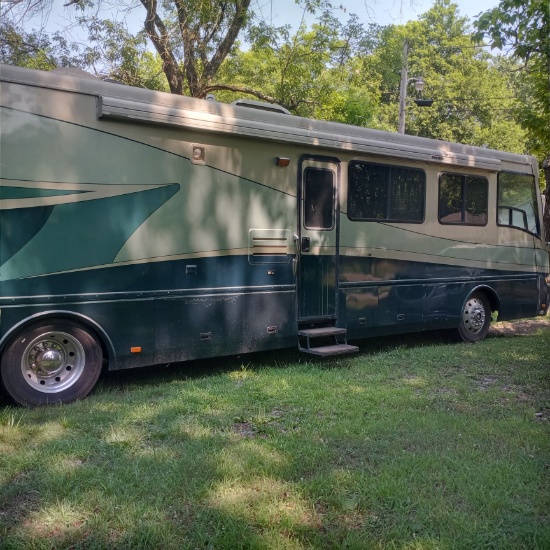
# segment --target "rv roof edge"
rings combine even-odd
[[[57,75],[62,75],[72,77],[99,80],[96,76],[82,69],[65,67],[55,68],[47,72],[53,73]]]

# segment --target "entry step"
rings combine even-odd
[[[331,356],[344,355],[358,352],[359,348],[355,346],[346,344],[338,344],[334,345],[317,347],[306,349],[301,350],[314,355],[323,356]]]
[[[298,334],[301,336],[313,338],[325,337],[341,335],[345,335],[347,332],[347,330],[343,328],[331,327],[317,327],[315,328],[305,329],[299,330]]]
[[[358,347],[347,344],[347,329],[327,325],[323,326],[311,326],[307,328],[298,329],[298,348],[303,352],[319,356],[333,356],[344,355],[358,352]]]

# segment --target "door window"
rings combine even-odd
[[[335,209],[334,205],[335,195],[335,179],[333,170],[319,168],[307,167],[304,172],[304,184],[303,188],[304,192],[303,209],[304,228],[314,230],[333,230],[335,223]]]

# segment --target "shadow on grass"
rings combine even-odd
[[[351,341],[349,342],[359,347],[358,355],[324,358],[299,352],[297,348],[289,348],[277,350],[257,352],[239,355],[164,364],[119,371],[105,371],[97,385],[104,391],[118,391],[134,385],[156,385],[184,379],[195,380],[241,370],[256,371],[261,369],[278,368],[305,364],[323,369],[341,368],[342,362],[349,358],[367,357],[397,348],[410,349],[445,344],[463,344],[458,341],[454,331],[441,330],[426,332],[387,336]]]
[[[324,403],[304,400],[282,406],[279,401],[286,388],[255,387],[240,379],[232,380],[231,391],[224,394],[215,384],[190,384],[168,396],[149,395],[127,407],[117,393],[142,386],[156,387],[178,380],[197,380],[235,371],[308,366],[320,369],[345,368],[347,359],[325,360],[289,349],[107,373],[98,384],[106,398],[43,411],[26,411],[20,435],[13,438],[11,475],[0,483],[0,541],[3,534],[13,547],[151,548],[284,548],[451,547],[453,539],[461,538],[460,548],[489,547],[493,548],[544,547],[549,532],[527,513],[510,516],[498,511],[495,502],[506,510],[520,502],[525,502],[537,488],[538,478],[533,473],[530,484],[523,483],[523,469],[508,470],[499,460],[508,437],[499,437],[496,451],[484,420],[461,411],[456,425],[447,421],[454,417],[447,411],[440,427],[431,434],[424,424],[425,407],[418,423],[407,424],[417,414],[417,395],[413,390],[407,406],[397,407],[391,393],[356,393]],[[447,344],[455,339],[450,332],[429,332],[361,340],[359,357],[367,358],[397,348],[410,349]],[[475,491],[482,484],[507,488],[493,500]],[[433,487],[440,487],[445,481],[445,500],[432,499]],[[475,465],[488,463],[476,481],[468,482]],[[475,452],[465,455],[462,445],[454,446],[462,437]],[[482,509],[481,520],[471,529],[476,511]],[[516,460],[525,466],[521,447]],[[266,403],[264,411],[254,412],[259,403]],[[253,421],[265,431],[250,429]],[[514,490],[507,490],[514,473]],[[453,522],[461,512],[463,524]],[[431,471],[442,462],[443,470]],[[509,535],[499,527],[506,523]]]
[[[341,368],[342,362],[346,360],[345,356],[337,358],[323,358],[299,352],[296,348],[257,352],[239,355],[155,365],[133,369],[117,371],[104,371],[96,387],[104,391],[119,391],[135,385],[154,385],[167,383],[174,380],[199,379],[235,371],[244,368],[251,371],[275,367],[279,368],[291,365],[308,364],[324,369]],[[350,357],[367,357],[398,348],[410,349],[436,345],[465,345],[457,335],[456,330],[448,329],[386,336],[349,341],[360,348],[359,354]],[[518,334],[508,326],[505,330],[492,328],[487,336],[488,340],[498,338],[528,335],[525,329]],[[0,408],[15,405],[0,386]]]
[[[304,364],[312,365],[323,369],[340,368],[347,357],[323,358],[299,352],[297,348],[287,348],[278,350],[257,352],[239,355],[154,365],[140,368],[115,371],[105,370],[96,387],[104,391],[119,391],[135,385],[154,385],[167,383],[174,380],[199,379],[235,371],[244,368],[251,371],[267,368]],[[398,348],[410,349],[436,345],[465,345],[457,335],[456,330],[437,330],[431,331],[393,335],[349,341],[359,347],[359,354],[350,357],[367,357]],[[15,405],[0,386],[0,408]],[[509,332],[490,331],[486,339],[514,336]]]

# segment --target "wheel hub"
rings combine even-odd
[[[55,343],[50,341],[42,342],[40,346],[35,346],[28,357],[30,362],[29,368],[38,375],[43,376],[53,376],[63,367],[65,360],[62,348]]]
[[[51,393],[56,393],[69,387],[76,382],[82,373],[85,363],[85,355],[84,350],[80,342],[70,334],[55,331],[42,334],[29,343],[24,352],[21,363],[21,368],[26,382],[32,387],[42,392]]]
[[[468,300],[468,303],[463,315],[464,324],[468,331],[475,334],[483,329],[485,322],[485,309],[481,303],[476,299]]]

